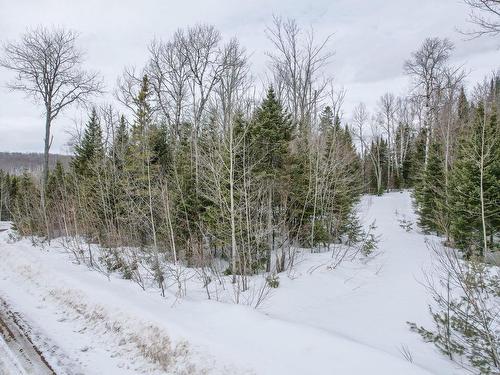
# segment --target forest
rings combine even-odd
[[[438,286],[432,290],[439,307],[430,310],[436,326],[428,328],[410,322],[410,328],[438,347],[450,359],[458,358],[477,374],[494,374],[500,369],[499,290],[498,262],[500,249],[500,73],[493,73],[479,82],[466,85],[467,67],[451,64],[456,48],[448,38],[426,37],[400,65],[410,88],[404,95],[387,92],[380,97],[374,110],[359,102],[350,117],[344,115],[343,105],[348,89],[337,86],[329,68],[334,46],[331,37],[321,38],[295,20],[274,15],[265,32],[273,47],[268,53],[265,80],[255,79],[249,52],[236,38],[225,40],[215,25],[198,24],[178,29],[173,35],[150,40],[146,65],[139,68],[125,68],[112,89],[114,101],[102,104],[95,100],[105,89],[99,73],[86,69],[78,33],[68,28],[38,26],[3,47],[0,66],[16,73],[9,87],[30,96],[45,109],[45,157],[41,176],[28,172],[18,175],[0,171],[0,220],[11,220],[17,235],[45,245],[60,240],[76,261],[104,274],[117,274],[147,290],[150,281],[163,297],[170,288],[182,299],[192,269],[201,281],[207,299],[217,299],[211,286],[225,279],[232,290],[237,304],[253,286],[252,277],[265,277],[253,305],[259,305],[269,289],[280,288],[280,275],[295,268],[298,254],[305,250],[312,253],[327,252],[339,245],[352,248],[365,259],[377,252],[376,223],[366,229],[360,221],[356,208],[363,196],[410,190],[418,217],[418,227],[424,233],[442,238],[434,250],[441,253],[441,265],[448,268],[442,279],[461,288],[456,300],[449,301]],[[70,163],[50,165],[51,127],[62,111],[78,104],[86,108],[85,119],[74,136]],[[499,1],[468,1],[471,7],[485,13],[476,13],[477,37],[500,33]],[[452,257],[445,249],[458,249]],[[413,224],[401,221],[409,231]]]

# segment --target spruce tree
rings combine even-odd
[[[22,235],[38,235],[47,234],[41,209],[38,203],[40,200],[40,191],[30,175],[26,171],[18,180],[16,188],[17,191],[13,205],[14,228]]]
[[[250,127],[251,149],[252,158],[255,164],[254,170],[263,185],[267,190],[267,229],[268,233],[267,258],[266,270],[270,272],[271,258],[271,253],[274,248],[275,236],[274,226],[276,222],[275,217],[275,213],[279,204],[279,197],[285,193],[284,189],[287,178],[286,168],[289,155],[289,144],[292,138],[292,125],[289,114],[286,114],[281,104],[277,99],[272,86],[268,91],[266,97],[257,109],[253,120]]]
[[[266,97],[256,111],[255,117],[250,129],[254,157],[257,162],[256,169],[263,177],[272,182],[285,170],[285,166],[287,159],[289,143],[292,138],[292,126],[290,116],[286,114],[281,104],[277,99],[273,87],[268,90]]]
[[[75,145],[75,152],[72,161],[72,167],[76,174],[82,176],[87,176],[93,174],[93,168],[96,164],[101,162],[104,156],[104,152],[102,135],[102,131],[96,110],[94,107],[92,110],[82,138],[79,143]]]
[[[126,156],[128,152],[129,142],[129,133],[125,117],[121,114],[118,126],[114,135],[111,151],[112,160],[117,170],[122,170],[126,162]]]
[[[74,156],[71,162],[71,168],[74,173],[72,183],[72,188],[77,196],[79,218],[86,229],[89,241],[93,241],[102,242],[108,225],[108,206],[107,204],[108,196],[104,194],[105,186],[102,178],[105,172],[105,154],[103,142],[102,130],[96,109],[94,107],[91,112],[82,137],[80,141],[74,146]]]
[[[348,126],[342,127],[340,119],[336,115],[331,125],[325,129],[325,133],[321,135],[325,140],[324,158],[323,162],[326,175],[321,177],[322,180],[327,181],[325,188],[327,192],[328,199],[333,201],[331,204],[327,203],[323,210],[326,217],[330,217],[330,224],[325,227],[326,233],[329,233],[329,238],[324,238],[330,240],[339,241],[341,236],[346,234],[351,238],[351,232],[357,224],[353,217],[353,206],[356,201],[361,190],[360,186],[362,182],[361,169],[361,162],[352,139]]]
[[[418,184],[418,195],[416,195],[416,199],[418,206],[418,211],[420,215],[419,223],[424,231],[429,232],[444,233],[443,225],[447,225],[443,221],[445,210],[444,201],[444,164],[442,154],[442,145],[435,139],[429,150],[429,154],[426,168],[421,179]]]
[[[487,247],[493,250],[498,246],[498,234],[500,230],[500,211],[498,203],[500,199],[500,149],[498,117],[494,108],[489,116],[485,114],[484,104],[480,104],[474,111],[474,116],[471,127],[462,139],[458,157],[452,170],[450,194],[451,216],[451,233],[456,246],[466,251],[466,255],[483,255],[483,249]],[[484,209],[484,216],[487,234],[487,243],[484,242],[482,208]],[[481,185],[483,196],[483,207],[481,203]]]

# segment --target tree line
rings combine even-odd
[[[500,227],[500,141],[498,113],[500,102],[500,77],[497,72],[467,91],[464,83],[467,73],[463,67],[454,67],[449,63],[454,47],[448,39],[427,38],[404,64],[404,71],[409,76],[412,88],[408,94],[398,97],[391,93],[387,93],[380,97],[376,112],[371,117],[363,103],[355,108],[351,126],[354,136],[359,142],[366,191],[379,194],[391,189],[412,188],[417,210],[419,214],[419,225],[426,232],[445,236],[447,245],[461,249],[467,257],[474,256],[481,258],[487,253],[498,250]]]
[[[210,269],[216,261],[227,262],[226,273],[237,277],[263,272],[280,272],[292,266],[296,247],[318,248],[334,242],[359,241],[360,231],[353,209],[362,188],[360,181],[360,160],[349,128],[341,122],[335,97],[330,95],[331,79],[325,78],[324,69],[331,54],[326,47],[327,40],[317,41],[305,34],[295,21],[276,18],[268,31],[270,39],[283,48],[271,56],[273,77],[262,98],[255,96],[246,52],[234,38],[225,43],[214,26],[200,25],[177,31],[170,41],[154,40],[149,47],[149,62],[140,72],[126,69],[118,84],[116,96],[127,109],[126,114],[109,105],[91,108],[86,124],[74,145],[74,153],[69,169],[59,164],[40,182],[25,174],[16,180],[17,190],[10,210],[19,234],[47,237],[79,237],[104,249],[99,260],[90,251],[81,251],[81,257],[89,264],[105,263],[108,270],[118,270],[128,277],[139,277],[137,270],[144,261],[163,291],[169,264],[180,264]],[[72,35],[55,30],[54,37]],[[49,34],[48,29],[38,33]]]
[[[79,261],[107,272],[118,272],[145,288],[150,279],[163,293],[174,284],[182,294],[185,268],[196,270],[210,299],[214,290],[209,286],[229,276],[239,293],[249,289],[249,275],[266,274],[268,287],[278,286],[273,275],[293,267],[299,247],[319,251],[333,243],[354,244],[369,238],[356,219],[355,205],[361,193],[381,194],[390,190],[412,189],[421,230],[443,236],[445,245],[459,249],[464,257],[438,248],[442,268],[438,285],[447,285],[447,295],[433,285],[430,291],[438,306],[433,313],[436,331],[429,331],[412,323],[411,327],[453,359],[464,357],[483,374],[499,368],[497,322],[499,313],[489,305],[498,289],[498,279],[483,262],[500,248],[500,126],[498,116],[500,104],[500,76],[497,72],[472,88],[465,87],[466,70],[450,63],[455,46],[447,39],[427,38],[402,66],[411,83],[411,90],[400,97],[388,92],[381,96],[373,113],[361,102],[347,121],[342,115],[345,90],[336,88],[327,68],[332,56],[329,37],[320,40],[293,21],[276,17],[266,33],[273,47],[263,90],[256,86],[247,52],[236,39],[224,40],[215,26],[198,25],[178,30],[169,40],[156,39],[149,44],[147,64],[140,69],[125,68],[114,93],[121,105],[94,105],[90,98],[104,90],[98,74],[83,69],[83,55],[76,45],[77,33],[63,29],[38,28],[27,32],[18,42],[7,44],[0,65],[17,73],[9,88],[22,91],[44,105],[45,114],[44,165],[41,180],[27,173],[17,177],[0,172],[0,220],[12,219],[19,234],[47,239],[61,238]],[[61,111],[77,103],[88,106],[88,119],[74,141],[72,159],[68,168],[59,163],[49,171],[51,128]],[[465,1],[472,7],[471,20],[478,28],[469,35],[498,35],[498,0]],[[367,254],[374,245],[372,236],[365,248]]]
[[[69,170],[58,166],[39,183],[24,176],[15,183],[34,197],[8,211],[5,197],[4,212],[17,212],[20,233],[48,236],[81,235],[106,247],[127,246],[151,246],[155,254],[161,249],[173,259],[193,263],[195,258],[204,259],[206,249],[229,260],[231,274],[285,269],[293,259],[289,249],[295,246],[311,247],[341,240],[344,233],[356,237],[357,225],[352,208],[361,192],[381,193],[391,189],[413,188],[422,229],[446,236],[449,244],[460,248],[468,255],[481,256],[498,248],[498,106],[498,75],[476,86],[468,97],[464,85],[465,69],[448,64],[454,47],[447,39],[427,38],[402,67],[411,80],[412,91],[401,97],[388,92],[379,98],[377,111],[371,116],[363,102],[356,107],[349,122],[342,120],[342,107],[345,91],[335,89],[325,69],[333,53],[328,49],[329,38],[317,41],[305,33],[295,21],[276,18],[266,32],[275,49],[270,55],[270,83],[263,98],[257,98],[247,53],[235,38],[224,43],[218,30],[205,24],[178,30],[170,40],[154,40],[149,45],[149,60],[142,70],[126,69],[118,83],[115,95],[128,111],[123,115],[112,104],[91,109],[87,125],[74,144],[74,156]],[[21,57],[27,56],[36,38],[53,47],[45,52],[60,56],[60,45],[75,47],[75,33],[59,30],[37,29],[6,51],[26,51]],[[93,91],[101,90],[96,74],[79,74],[70,77],[89,77]],[[42,90],[48,98],[51,94],[44,89],[54,83],[48,80]],[[63,51],[71,56],[80,56],[80,52]]]

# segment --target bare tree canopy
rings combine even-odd
[[[334,52],[328,47],[332,34],[318,42],[313,29],[305,32],[293,19],[284,20],[276,15],[273,19],[273,24],[266,28],[266,35],[274,47],[274,51],[269,53],[274,76],[274,82],[278,95],[287,107],[294,120],[303,124],[309,122],[314,105],[324,94],[330,80],[323,75],[325,67],[329,64]]]
[[[17,76],[6,85],[12,90],[24,92],[28,97],[32,97],[36,102],[43,103],[45,109],[46,123],[44,179],[46,183],[48,174],[48,153],[51,144],[50,131],[51,124],[61,111],[73,104],[83,104],[91,96],[102,91],[102,84],[96,73],[87,72],[81,68],[83,61],[83,53],[75,46],[78,35],[76,32],[62,28],[50,29],[43,27],[38,27],[25,33],[19,41],[4,44],[4,55],[0,60],[0,66],[15,72]]]
[[[419,49],[412,53],[411,58],[404,63],[404,72],[411,77],[413,81],[415,91],[417,91],[413,94],[424,99],[424,130],[426,134],[425,157],[425,166],[427,166],[427,162],[429,151],[430,140],[432,129],[432,113],[435,108],[435,97],[442,84],[441,79],[446,68],[446,64],[449,59],[454,47],[453,43],[445,38],[443,39],[435,37],[433,38],[426,38],[422,45]]]
[[[500,34],[500,0],[463,0],[470,8],[469,17],[469,21],[477,27],[475,30],[462,32],[473,37],[479,37],[484,35],[495,36]]]
[[[437,89],[438,80],[441,72],[449,58],[454,46],[452,42],[444,37],[444,39],[436,38],[426,38],[421,47],[417,51],[413,52],[410,59],[405,62],[404,66],[404,70],[406,74],[414,78],[415,88],[423,88],[425,95],[431,95],[433,90]]]

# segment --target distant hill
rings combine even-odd
[[[36,174],[40,173],[42,171],[43,161],[43,153],[29,153],[7,152],[0,152],[0,170],[3,170],[11,174],[15,174],[19,175],[26,171]],[[68,165],[71,159],[71,155],[51,154],[49,159],[49,163],[50,168],[53,168],[58,160],[62,162],[66,166]]]

